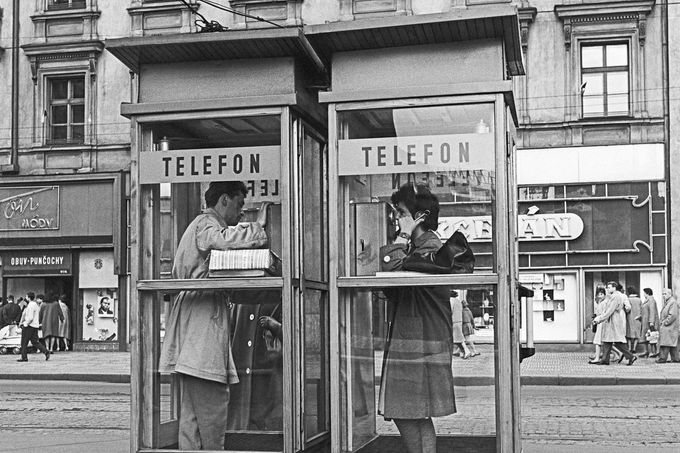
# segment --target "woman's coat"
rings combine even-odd
[[[620,292],[616,291],[608,297],[606,304],[601,315],[598,315],[595,319],[596,322],[601,323],[601,341],[614,343],[619,342],[625,342],[626,324],[626,319],[624,310],[625,296]]]
[[[659,340],[659,346],[672,347],[677,347],[680,333],[680,329],[679,310],[678,303],[674,297],[671,297],[665,301],[660,315]]]

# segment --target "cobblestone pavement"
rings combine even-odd
[[[611,452],[626,451],[680,451],[680,385],[648,385],[643,387],[629,386],[523,386],[522,391],[522,424],[523,436],[528,452],[549,451],[553,453],[565,451]],[[129,451],[129,386],[124,384],[54,381],[27,382],[3,380],[0,385],[0,451],[52,453],[102,451],[115,453]],[[493,435],[495,431],[493,386],[456,387],[457,415],[435,419],[437,431],[442,434],[477,435]],[[377,417],[378,432],[395,433],[394,425]]]
[[[130,400],[129,385],[92,382],[42,381],[32,382],[3,380],[0,384],[0,452],[19,452],[62,453],[73,452],[84,453],[98,451],[110,453],[118,453],[129,452],[129,420]]]
[[[524,443],[531,444],[531,451],[558,451],[552,447],[569,446],[585,449],[590,453],[595,446],[600,451],[614,452],[633,448],[639,451],[680,451],[680,386],[652,385],[643,387],[627,386],[523,386],[522,391],[522,430]],[[435,419],[436,431],[441,434],[480,435],[493,435],[495,431],[494,415],[495,411],[493,386],[456,388],[458,413],[452,416]],[[397,433],[394,423],[386,423],[378,416],[377,421],[379,432]]]

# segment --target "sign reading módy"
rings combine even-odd
[[[72,271],[72,257],[70,251],[58,251],[10,251],[2,253],[2,258],[3,276],[22,276],[45,275],[70,275]]]
[[[33,186],[31,187],[0,187],[0,231],[37,230],[59,230],[59,186]]]

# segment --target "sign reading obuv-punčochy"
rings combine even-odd
[[[274,180],[280,178],[280,146],[261,146],[259,147],[186,149],[181,150],[141,152],[139,156],[140,184],[195,182],[223,180]]]
[[[43,252],[33,251],[9,251],[2,253],[3,276],[9,276],[36,275],[70,275],[72,272],[72,256],[70,251],[54,251],[48,250]]]
[[[35,230],[59,230],[59,186],[28,186],[26,187],[0,187],[0,231]]]
[[[467,170],[494,169],[494,133],[483,133],[481,134],[460,134],[359,139],[339,140],[338,145],[339,154],[338,165],[339,175],[385,174],[423,172],[439,170]]]

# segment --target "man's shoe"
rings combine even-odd
[[[611,363],[609,362],[600,362],[602,361],[595,363],[598,365],[608,365]]]
[[[627,366],[631,366],[637,359],[637,356],[633,355],[629,360],[627,364]]]
[[[654,362],[658,363],[666,363],[666,360],[659,359]]]
[[[26,359],[20,358],[22,359],[18,359],[17,362],[28,362],[28,359]]]
[[[48,361],[50,357],[51,354],[49,350],[47,352],[46,350],[45,356],[45,360]]]

